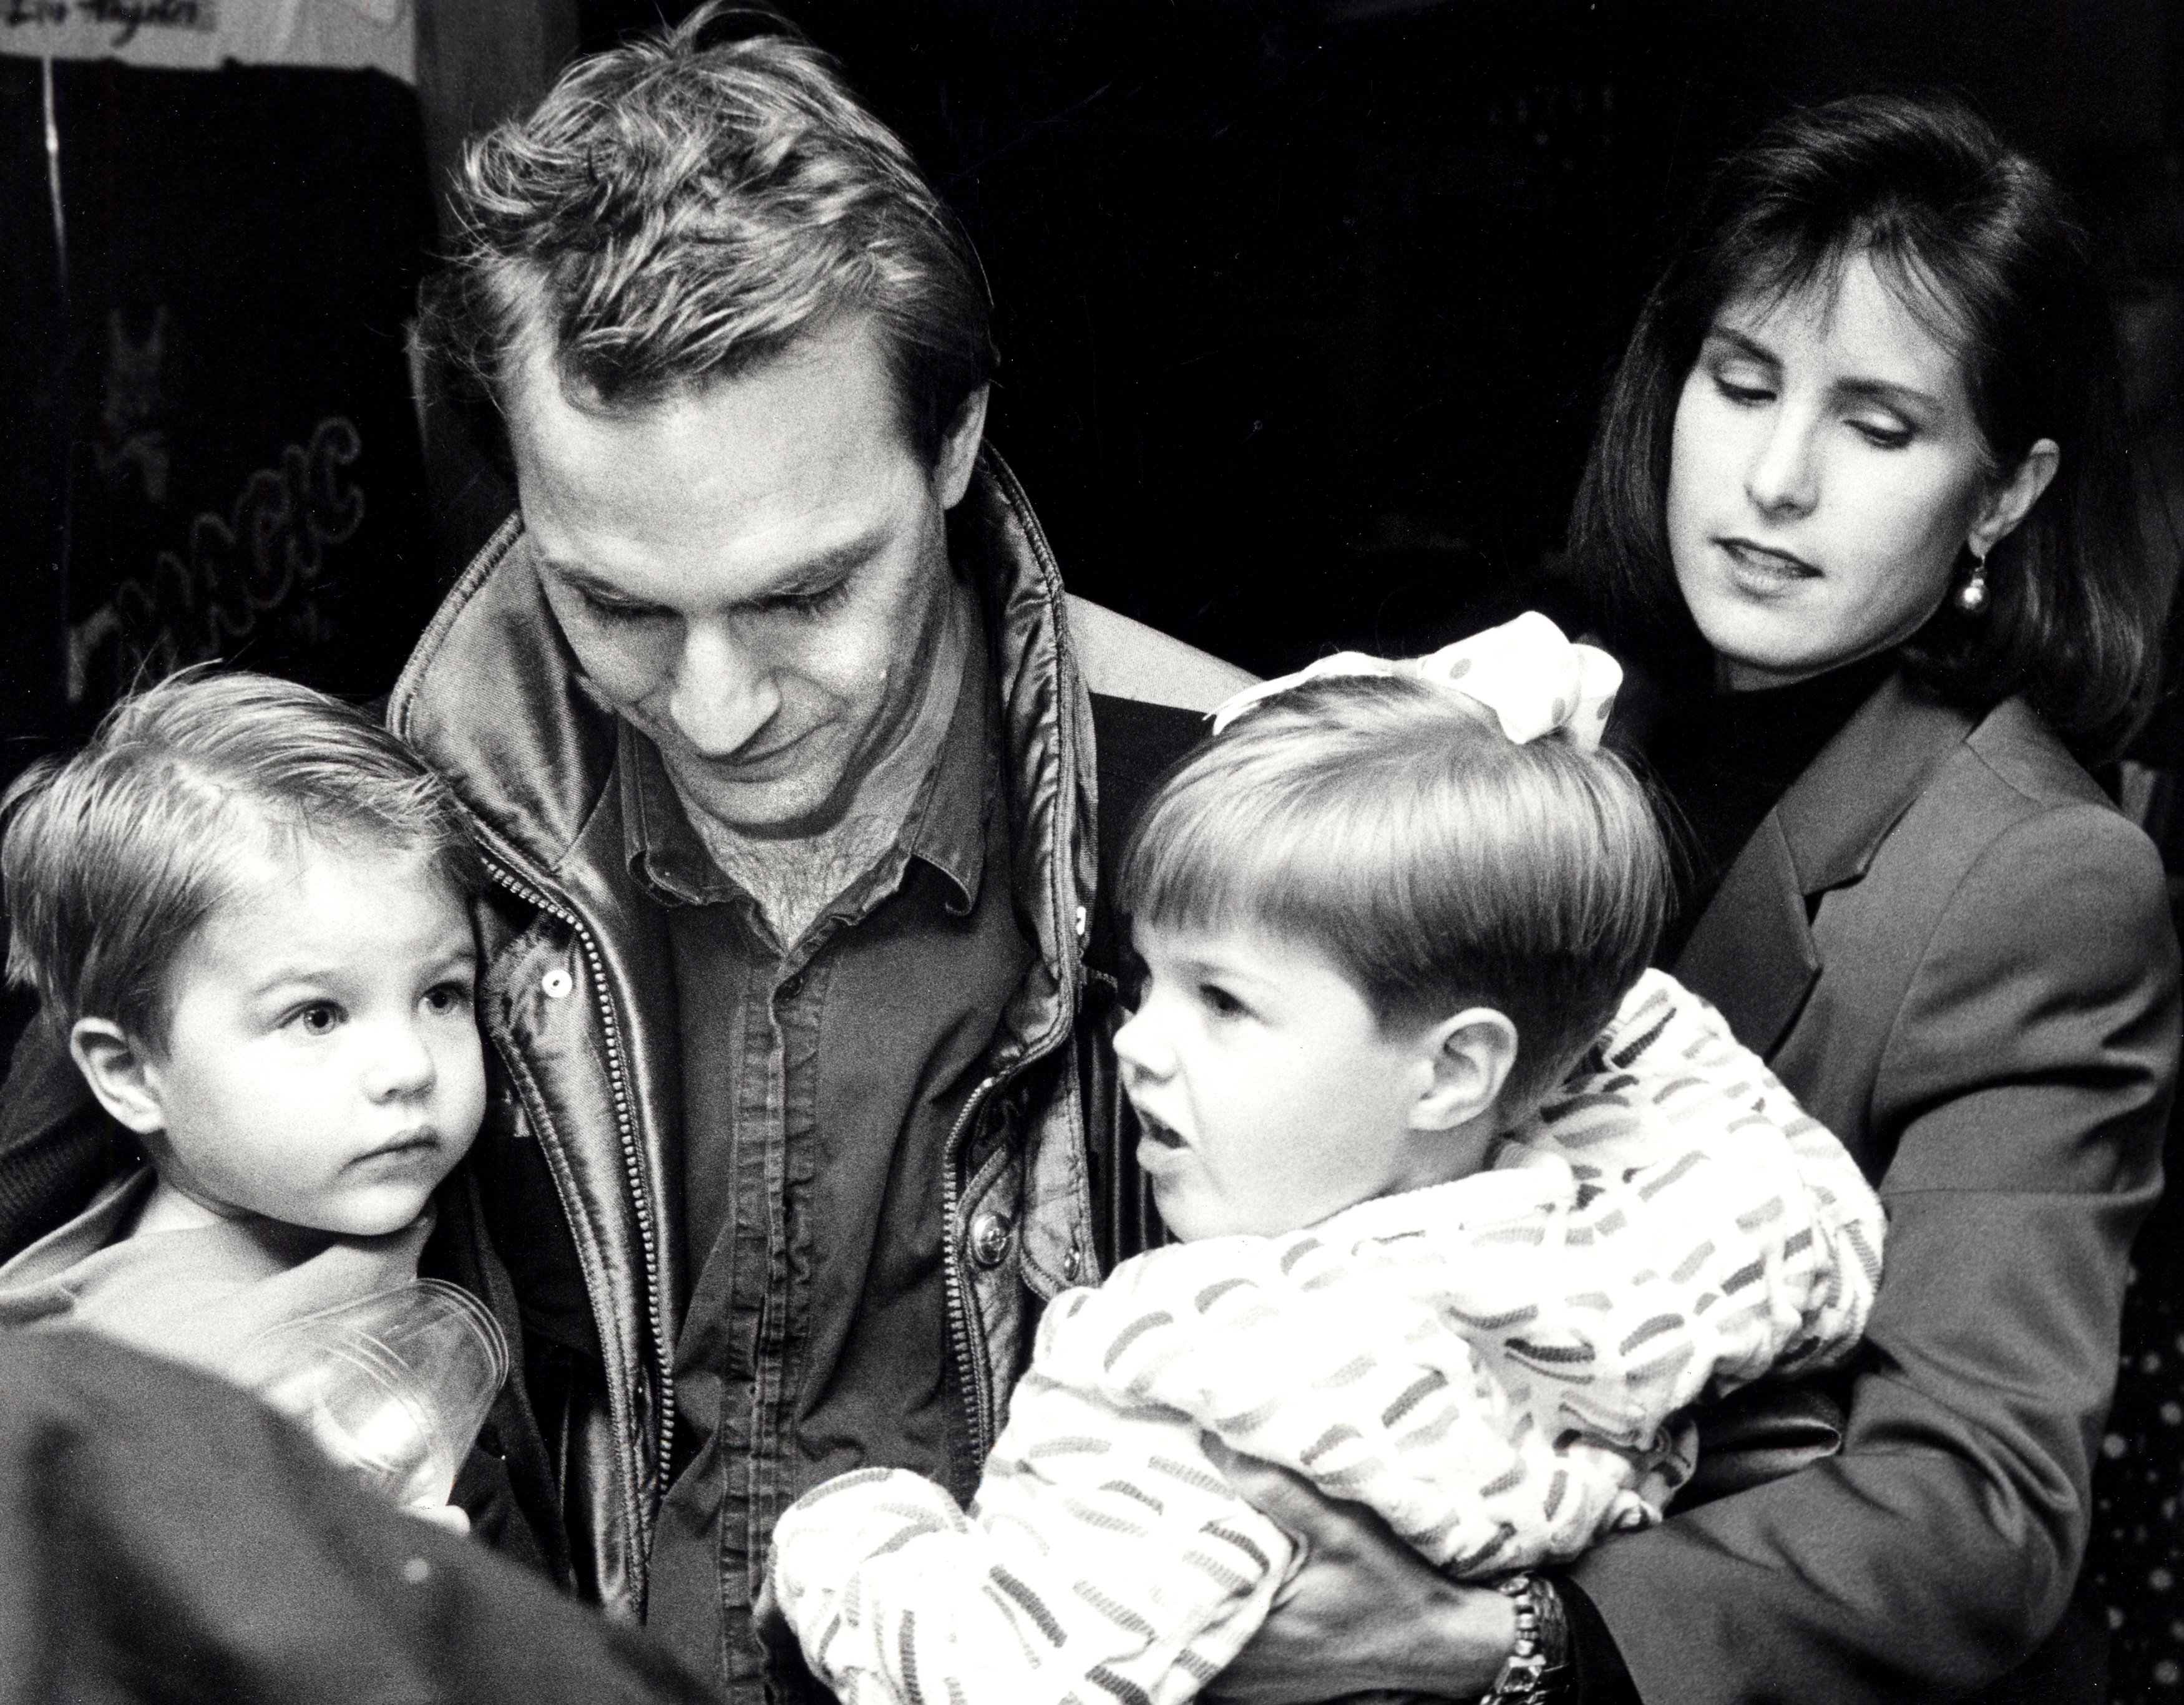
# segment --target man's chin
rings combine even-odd
[[[811,838],[832,827],[842,819],[844,792],[836,778],[816,777],[806,772],[754,781],[733,780],[710,774],[687,786],[677,777],[677,791],[686,808],[706,819],[712,827],[753,840],[783,840]]]

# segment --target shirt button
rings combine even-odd
[[[1082,1267],[1082,1260],[1079,1250],[1073,1244],[1066,1253],[1063,1263],[1063,1275],[1066,1280],[1074,1282],[1079,1276]]]
[[[566,968],[557,966],[544,972],[540,985],[542,991],[548,998],[557,1000],[565,998],[571,993],[573,989],[573,978]]]
[[[1009,1251],[1012,1229],[1010,1219],[998,1213],[988,1212],[980,1213],[974,1218],[970,1229],[969,1244],[972,1258],[979,1266],[988,1268],[997,1267],[1006,1257]]]

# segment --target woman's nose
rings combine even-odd
[[[1747,476],[1747,493],[1756,507],[1770,516],[1792,516],[1808,513],[1817,503],[1817,470],[1811,423],[1797,419],[1789,410],[1775,411],[1749,465]]]
[[[735,755],[766,726],[780,707],[780,694],[771,671],[724,621],[694,625],[686,632],[665,709],[666,719],[686,744],[702,757],[725,758]]]

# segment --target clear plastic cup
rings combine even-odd
[[[304,1426],[327,1453],[400,1504],[444,1504],[454,1478],[510,1368],[509,1349],[499,1323],[476,1299],[454,1284],[428,1279],[337,1306],[262,1333],[242,1351],[233,1377]]]

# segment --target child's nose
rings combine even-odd
[[[367,1073],[366,1088],[374,1099],[383,1100],[417,1095],[432,1087],[437,1077],[437,1063],[426,1041],[414,1024],[399,1023],[387,1025]]]
[[[1159,1026],[1148,1005],[1143,1006],[1117,1031],[1112,1045],[1116,1054],[1126,1073],[1145,1078],[1159,1078],[1173,1069],[1173,1053],[1162,1037]]]

